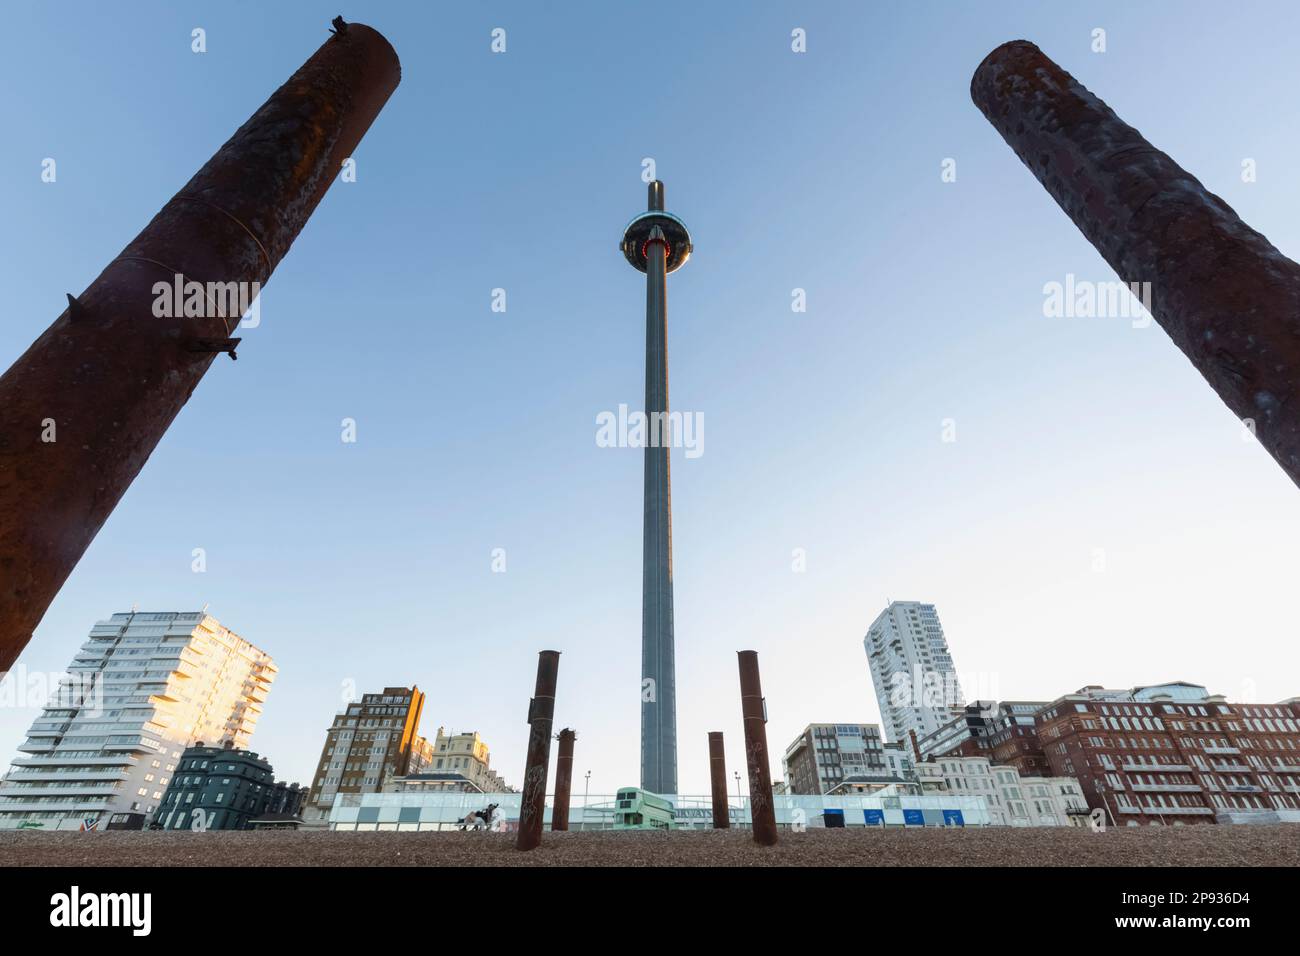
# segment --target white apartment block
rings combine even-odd
[[[887,737],[890,742],[907,742],[911,731],[919,738],[931,733],[963,713],[965,702],[945,637],[934,606],[917,602],[892,602],[870,625],[864,644]]]
[[[119,613],[95,625],[41,716],[36,719],[0,787],[0,829],[38,826],[43,829],[79,829],[85,821],[97,820],[102,828],[111,813],[153,814],[185,749],[198,743],[246,749],[277,669],[271,658],[203,612],[131,612]]]
[[[992,765],[987,758],[974,756],[948,756],[917,764],[916,775],[922,794],[947,793],[984,798],[989,810],[990,826],[1086,826],[1088,821],[1088,805],[1079,782],[1074,777],[1022,777],[1014,767]]]

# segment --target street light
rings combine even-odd
[[[739,805],[738,809],[739,817],[738,817],[743,823],[744,803],[740,786],[741,776],[738,770],[733,773],[736,781]]]
[[[589,783],[592,771],[588,770],[585,774],[584,796],[583,813],[580,829],[585,831],[585,825],[587,813],[589,788]]]

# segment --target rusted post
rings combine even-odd
[[[756,650],[738,651],[742,707],[750,792],[750,804],[753,834],[756,843],[767,846],[776,844],[778,837],[775,819],[765,725],[766,721],[766,706],[762,693]]]
[[[522,791],[520,817],[516,845],[519,850],[531,850],[540,844],[544,820],[547,777],[560,652],[551,650],[542,650],[539,655],[534,697],[530,702],[528,721],[530,729]]]
[[[713,828],[729,828],[730,818],[726,778],[724,740],[722,732],[708,732],[709,749]]]
[[[561,730],[558,736],[559,743],[554,801],[551,827],[552,831],[568,831],[574,747],[576,735],[574,730],[566,728]]]
[[[1150,143],[1030,42],[1014,41],[994,49],[975,71],[970,88],[973,101],[1125,283],[1150,283],[1150,312],[1238,418],[1242,419],[1295,483],[1300,484],[1300,266],[1282,256],[1265,237],[1248,227],[1227,204]]]
[[[375,29],[337,21],[338,30],[226,143],[105,269],[0,378],[0,672],[10,668],[66,579],[220,351],[234,352],[233,333],[246,299],[268,279],[399,82],[400,66],[393,48]],[[204,287],[180,318],[159,317],[157,284],[185,287],[192,281]]]

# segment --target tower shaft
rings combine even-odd
[[[641,787],[659,794],[676,794],[676,731],[670,468],[671,430],[668,425],[667,311],[666,304],[667,244],[660,233],[651,237],[646,246],[646,274],[647,278],[645,411],[649,426],[644,468],[642,671],[642,740]],[[652,209],[656,193],[651,185]]]

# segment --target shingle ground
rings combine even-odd
[[[1215,825],[1110,829],[1102,833],[1076,828],[994,829],[834,830],[782,831],[776,848],[756,847],[748,830],[583,832],[544,833],[541,847],[525,854],[515,850],[513,834],[442,832],[375,832],[309,831],[176,833],[0,831],[0,866],[393,866],[563,866],[574,865],[629,866],[679,865],[698,866],[951,866],[974,865],[1077,866],[1111,865],[1128,866],[1300,866],[1300,825],[1273,826]]]

